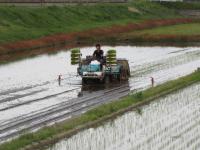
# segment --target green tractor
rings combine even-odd
[[[82,78],[82,83],[84,84],[88,84],[92,82],[96,82],[95,83],[98,81],[102,83],[106,83],[107,84],[111,82],[116,81],[128,80],[128,79],[130,76],[130,70],[128,62],[126,59],[118,58],[116,58],[116,50],[108,50],[106,56],[103,57],[103,61],[101,63],[93,58],[93,56],[86,56],[86,58],[82,58],[81,55],[80,49],[72,49],[71,52],[71,64],[74,65],[78,65],[77,72]]]

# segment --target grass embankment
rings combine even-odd
[[[172,2],[162,1],[164,2],[160,2],[160,4],[166,7],[171,8],[178,10],[200,10],[200,3],[196,1],[197,2],[191,2],[193,3],[189,2]]]
[[[67,33],[71,32],[82,31],[88,29],[99,27],[104,27],[109,26],[113,24],[125,24],[129,22],[136,22],[148,19],[169,18],[173,18],[178,16],[174,11],[159,4],[142,1],[136,1],[136,2],[124,4],[106,4],[84,5],[80,5],[59,7],[55,6],[43,7],[30,7],[8,6],[0,6],[0,43],[11,42],[15,41],[32,39],[54,34],[57,33]]]
[[[84,34],[84,36],[79,35],[79,40],[84,43],[84,42],[91,41],[97,41],[114,43],[118,43],[139,44],[143,44],[150,43],[148,44],[167,45],[174,45],[185,46],[194,45],[198,46],[200,42],[200,22],[199,20],[185,19],[177,19],[173,20],[159,20],[150,21],[146,23],[134,25],[131,26],[130,30],[122,30],[125,32],[115,32],[112,34],[107,34],[105,33],[106,36],[99,36],[96,38],[91,36],[87,36],[87,34]]]
[[[101,42],[106,41],[106,37],[112,35],[117,37],[116,33],[130,32],[132,30],[144,29],[171,24],[177,24],[189,22],[192,22],[192,19],[188,20],[179,20],[176,18],[184,18],[171,9],[157,3],[153,3],[142,0],[133,0],[135,1],[123,4],[104,4],[64,6],[60,7],[53,6],[47,7],[30,7],[8,6],[0,6],[0,63],[7,63],[10,61],[16,60],[44,53],[50,53],[53,51],[59,50],[63,48],[69,48],[81,46],[79,40],[81,39],[88,40],[85,44],[93,44],[97,42]],[[98,37],[101,37],[105,40],[98,39]],[[92,40],[86,39],[90,36]]]
[[[29,133],[22,136],[10,142],[0,145],[0,150],[16,150],[29,145],[28,149],[34,149],[34,150],[55,142],[65,137],[68,137],[83,129],[96,125],[104,121],[112,118],[116,116],[145,104],[147,104],[151,101],[157,98],[173,92],[180,89],[200,81],[200,70],[191,74],[181,78],[163,84],[132,95],[130,95],[118,101],[116,101],[100,106],[89,111],[79,117],[71,119],[65,122],[50,127],[44,128],[35,133]]]
[[[144,42],[164,44],[168,44],[168,43],[172,45],[172,44],[177,45],[191,45],[198,44],[200,41],[200,24],[198,20],[195,21],[197,22],[191,23],[177,24],[165,26],[158,26],[154,28],[141,30],[135,30],[131,32],[125,33],[123,33],[117,36],[113,36],[107,37],[106,41],[111,40],[117,42],[122,42],[122,41],[130,43],[137,43]]]
[[[16,60],[28,56],[34,56],[43,53],[52,52],[52,50],[64,48],[65,45],[68,48],[80,46],[80,43],[93,44],[97,42],[107,42],[117,43],[129,42],[129,44],[133,44],[136,42],[155,42],[159,43],[172,41],[175,42],[186,42],[184,41],[193,42],[200,41],[198,37],[184,37],[168,35],[155,36],[151,34],[135,34],[136,30],[140,30],[162,26],[195,22],[191,20],[193,19],[179,20],[177,18],[185,18],[178,14],[173,3],[156,3],[143,0],[134,0],[133,2],[129,2],[125,4],[106,4],[84,5],[65,6],[61,7],[54,6],[44,7],[30,7],[8,6],[0,6],[0,63],[6,63],[12,60]],[[121,35],[121,33],[133,32],[134,34]],[[184,5],[178,3],[176,5]],[[177,19],[177,21],[173,20]]]
[[[161,39],[155,36],[146,40],[146,36],[135,35],[135,31],[154,28],[163,26],[179,24],[184,24],[194,22],[195,20],[184,18],[175,19],[160,19],[148,20],[136,23],[130,23],[126,25],[114,25],[110,27],[93,29],[86,31],[79,32],[75,33],[61,34],[49,36],[38,39],[18,42],[0,46],[0,64],[9,63],[10,61],[22,59],[28,57],[32,57],[40,54],[47,53],[53,53],[61,49],[69,49],[75,47],[86,46],[91,45],[97,42],[100,42],[104,44],[118,44],[127,42],[127,39],[132,39],[127,44],[135,44],[135,42],[141,41],[145,42],[149,41],[150,42],[155,39],[156,42],[160,42]],[[192,39],[187,40],[192,42]],[[168,39],[164,37],[164,40]],[[198,38],[194,39],[198,41]],[[136,43],[141,44],[142,43]],[[156,43],[159,44],[161,43]]]
[[[183,24],[168,26],[162,27],[158,27],[153,29],[149,29],[137,32],[141,34],[159,35],[200,35],[200,23],[192,23],[190,24]]]

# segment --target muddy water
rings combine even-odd
[[[147,105],[140,108],[140,111],[132,111],[125,114],[121,116],[110,122],[108,122],[101,126],[96,128],[92,128],[82,131],[68,139],[64,139],[47,150],[176,150],[195,150],[200,148],[200,84],[197,84],[179,91],[175,93],[159,99]]]
[[[0,124],[13,118],[27,114],[39,112],[49,107],[69,100],[76,97],[81,90],[81,78],[75,75],[77,66],[71,66],[70,61],[70,51],[64,51],[53,55],[43,55],[29,59],[23,60],[5,65],[0,65]],[[103,48],[105,51],[111,48],[117,49],[117,57],[126,58],[129,60],[131,71],[131,76],[129,83],[132,89],[140,90],[149,86],[150,86],[150,77],[154,77],[156,85],[169,80],[174,79],[192,72],[198,67],[200,66],[200,48],[196,47],[183,48],[167,47],[142,47],[122,46],[114,47],[104,46]],[[83,57],[93,53],[93,47],[82,48]],[[85,91],[84,94],[86,95],[91,92],[95,93],[98,90],[103,88],[97,86],[91,90],[93,91]],[[60,73],[62,76],[61,86],[58,85],[57,77]]]

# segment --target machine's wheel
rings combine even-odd
[[[118,79],[124,80],[128,80],[128,79],[130,76],[130,70],[129,65],[127,60],[118,60],[118,64],[122,65],[121,66],[120,71],[120,79],[118,76]]]
[[[87,79],[83,78],[82,79],[82,85],[86,85],[87,83]]]
[[[110,76],[106,75],[104,79],[104,83],[107,84],[111,83],[110,82]]]
[[[120,69],[120,74],[118,75],[118,79],[119,81],[124,80],[128,80],[129,74],[127,69],[122,66]]]
[[[124,74],[123,72],[124,76],[124,80],[127,80],[128,78],[128,73],[126,69],[123,70]]]
[[[122,67],[120,67],[120,70],[118,76],[117,74],[117,79],[120,83],[122,79]]]
[[[121,74],[117,75],[117,79],[120,83],[121,81],[121,75],[119,75]]]

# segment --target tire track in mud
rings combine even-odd
[[[37,84],[32,86],[28,86],[26,87],[8,90],[4,91],[0,93],[0,102],[0,112],[5,110],[14,108],[19,106],[26,105],[31,103],[40,101],[54,97],[64,94],[80,89],[81,88],[77,87],[78,85],[72,87],[67,90],[64,89],[59,92],[54,92],[50,94],[51,90],[50,87],[51,87],[58,84],[57,80],[53,80],[51,81],[45,82],[41,84]],[[61,80],[70,80],[65,78],[64,78]],[[38,94],[42,96],[37,97]],[[70,78],[72,78],[71,76]]]
[[[23,87],[12,89],[7,90],[3,91],[0,92],[0,96],[5,95],[12,93],[15,93],[28,90],[30,89],[37,88],[35,87],[46,85],[50,83],[48,80],[47,82],[40,84],[33,85],[29,86]]]
[[[131,70],[135,70],[131,72],[131,76],[129,80],[130,86],[133,87],[132,90],[136,89],[138,90],[142,90],[147,88],[151,86],[151,77],[153,77],[156,85],[160,84],[169,80],[172,80],[192,72],[198,67],[199,67],[200,61],[200,49],[197,49],[193,51],[180,50],[177,52],[177,51],[175,52],[179,55],[174,55],[174,53],[169,53],[170,56],[166,58],[157,60],[158,61],[153,61],[141,64],[141,65],[136,64],[135,66],[131,67]],[[196,68],[193,67],[196,66]]]
[[[9,102],[13,100],[14,100],[28,96],[33,95],[39,93],[43,91],[46,91],[44,90],[36,90],[38,91],[33,91],[29,93],[25,94],[20,94],[22,95],[17,94],[12,97],[8,97],[1,100],[0,101],[0,105],[2,103]]]
[[[144,64],[136,66],[134,66],[134,71],[131,72],[131,76],[134,77],[140,76],[142,73],[142,75],[149,74],[153,72],[166,69],[175,67],[176,66],[191,62],[200,59],[200,50],[196,50],[196,51],[187,52],[183,54],[176,56],[171,57],[164,60],[157,61]]]
[[[150,76],[153,73],[159,73],[160,70],[164,70],[178,66],[187,64],[187,63],[198,60],[200,57],[200,50],[187,51],[187,49],[171,52],[170,56],[167,56],[164,58],[149,62],[145,62],[140,65],[131,64],[133,65],[131,67],[133,71],[132,72],[130,80],[134,79],[134,82],[137,78],[137,80],[142,80],[141,76],[144,77]],[[58,97],[63,95],[63,97],[68,95],[70,91],[63,88],[59,91],[58,91],[54,90],[58,87],[54,87],[57,83],[56,79],[51,81],[45,82],[45,84],[38,84],[33,86],[29,86],[22,88],[14,89],[6,91],[1,92],[0,95],[15,94],[15,96],[19,96],[19,94],[17,93],[23,92],[26,94],[26,91],[30,91],[43,88],[48,91],[47,96],[43,96],[38,98],[36,93],[36,98],[29,99],[28,95],[25,95],[24,95],[23,99],[24,98],[28,97],[26,101],[22,101],[22,98],[18,97],[18,103],[13,104],[12,101],[16,101],[15,97],[11,98],[11,100],[10,104],[1,103],[0,105],[4,107],[0,107],[0,111],[5,112],[2,110],[12,110],[18,107],[21,108],[24,108],[20,106],[32,105],[32,103],[39,102],[44,100],[48,100],[48,98],[50,102],[53,98],[57,99]],[[28,125],[29,124],[34,123],[34,118],[31,122],[31,117],[33,117],[39,115],[53,112],[54,108],[58,107],[57,108],[67,104],[68,102],[72,104],[73,102],[69,99],[66,98],[66,102],[58,102],[58,104],[53,104],[48,108],[44,107],[41,109],[37,111],[26,114],[22,117],[10,118],[12,119],[0,121],[0,125],[5,126],[5,123],[11,124],[13,122],[22,122],[26,120],[26,118],[30,118]],[[104,92],[110,89],[105,89],[98,92],[87,93],[85,97],[89,97],[93,95],[99,95],[104,96]],[[77,86],[69,83],[69,78],[63,79],[66,84],[71,86],[71,88],[76,87],[75,89],[70,89],[73,91],[77,90],[82,88]],[[113,96],[109,97],[108,95],[106,100],[100,98],[97,104],[97,105],[104,101],[106,101],[113,98]],[[19,127],[23,124],[18,123],[20,124],[16,128],[16,130],[22,130],[17,133],[19,133],[24,130]],[[135,90],[135,83],[133,85],[131,81],[131,87],[129,88],[134,88]],[[52,87],[53,87],[52,91],[56,91],[52,94],[49,94]],[[40,122],[40,127],[45,125],[45,120],[44,123]],[[71,76],[73,79],[73,75],[67,75],[69,76],[71,81]],[[70,112],[68,112],[61,110],[66,113],[63,117]],[[89,106],[85,106],[84,109],[88,108],[89,110]],[[6,101],[6,97],[5,100],[3,97],[3,101]],[[95,102],[95,98],[93,98],[94,103]],[[50,119],[52,121],[51,123],[55,121]],[[46,122],[50,123],[50,120]],[[59,118],[59,114],[57,117]],[[8,137],[11,138],[11,136]]]
[[[0,125],[0,141],[6,140],[9,138],[16,136],[25,131],[31,131],[45,125],[45,126],[49,124],[49,123],[56,122],[65,118],[80,114],[84,111],[85,111],[92,108],[93,106],[117,99],[124,96],[128,94],[130,89],[128,85],[124,85],[110,90],[108,90],[98,95],[89,96],[84,98],[75,99],[70,102],[72,103],[67,103],[60,105],[57,106],[46,111],[37,113],[33,116],[26,116],[26,118],[17,119],[12,121],[7,122]],[[113,98],[113,94],[115,95]],[[15,129],[18,128],[18,130]]]
[[[192,51],[181,54],[177,56],[173,56],[163,60],[155,61],[147,63],[141,64],[142,65],[131,66],[132,70],[135,70],[131,72],[132,79],[134,79],[138,77],[145,76],[154,72],[157,72],[161,70],[172,68],[176,66],[184,64],[184,63],[188,63],[192,61],[198,60],[200,57],[200,51],[199,50],[193,51]],[[28,87],[16,89],[17,90],[11,90],[10,93],[14,93],[14,91],[16,95],[11,95],[13,96],[6,98],[2,98],[4,99],[0,100],[0,104],[4,102],[10,102],[12,106],[9,106],[9,104],[7,104],[8,106],[9,107],[3,106],[3,108],[0,107],[0,111],[2,111],[7,109],[12,108],[23,105],[28,104],[49,98],[53,96],[56,96],[64,93],[68,91],[65,91],[51,95],[44,96],[39,98],[31,99],[28,101],[20,101],[20,98],[27,96],[31,96],[28,94],[26,94],[18,96],[17,93],[18,92],[19,92],[32,89],[40,87],[42,88],[42,86],[46,86],[45,89],[50,84],[57,84],[57,81],[55,80],[51,81],[50,83],[50,81],[43,84],[40,84]],[[183,52],[187,50],[188,49],[182,49],[184,50],[174,51],[177,53]],[[9,94],[9,91],[4,91],[6,92],[1,92],[0,95],[7,94]],[[16,100],[17,100],[20,102],[14,103],[11,102]],[[69,80],[69,78],[65,78],[68,80]],[[43,90],[44,91],[49,89],[47,89]],[[175,52],[170,52],[173,53]],[[69,77],[72,78],[74,77]]]
[[[137,110],[128,112],[121,116],[96,128],[92,128],[86,129],[76,134],[69,138],[62,140],[47,150],[60,150],[66,148],[72,150],[82,150],[93,149],[100,150],[104,149],[115,150],[130,150],[134,149],[157,150],[170,150],[174,149],[179,150],[191,150],[198,149],[200,141],[199,139],[200,135],[200,116],[199,118],[200,112],[200,96],[199,92],[200,88],[200,84],[198,83],[178,91],[165,97],[159,98],[148,105],[140,107],[140,113],[137,112]]]
[[[17,103],[17,104],[2,108],[0,108],[0,111],[4,111],[5,110],[10,109],[23,105],[30,104],[30,103],[44,100],[55,97],[59,95],[65,94],[72,91],[79,89],[80,88],[76,88],[76,89],[67,90],[62,92],[50,95],[36,99],[31,99],[33,100],[26,101],[19,103]]]

